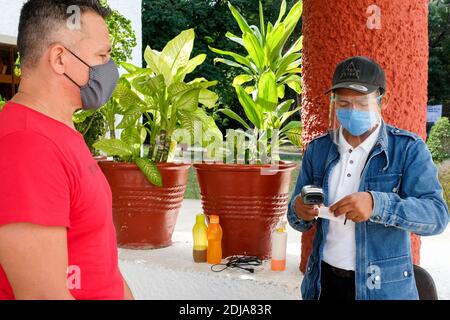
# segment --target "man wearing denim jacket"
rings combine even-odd
[[[449,220],[448,209],[443,198],[443,191],[438,179],[437,171],[425,142],[414,134],[391,126],[382,121],[381,110],[386,104],[385,94],[386,84],[384,72],[380,66],[366,57],[353,57],[339,63],[334,74],[331,101],[331,113],[337,123],[328,133],[313,140],[306,149],[303,159],[302,168],[288,211],[288,221],[293,228],[302,232],[309,231],[315,223],[317,230],[301,289],[303,299],[338,300],[419,299],[414,277],[410,241],[410,232],[426,237],[444,232]],[[320,207],[304,204],[301,195],[302,187],[313,184],[324,189],[324,204]]]

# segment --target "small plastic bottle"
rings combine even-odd
[[[271,269],[274,271],[284,271],[286,268],[286,255],[287,241],[286,222],[284,221],[278,225],[276,230],[272,233],[272,252]]]
[[[223,234],[222,229],[219,223],[219,216],[211,215],[209,220],[210,220],[207,233],[208,244],[207,253],[207,262],[210,264],[217,264],[221,263],[222,257],[222,247],[221,243]]]
[[[194,243],[193,252],[193,256],[194,262],[198,263],[207,262],[207,231],[208,229],[205,222],[205,214],[198,214],[196,217],[196,223],[193,228],[193,239]]]

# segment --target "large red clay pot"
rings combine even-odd
[[[113,216],[116,229],[118,246],[122,248],[135,249],[154,249],[166,247],[172,245],[172,236],[184,196],[190,165],[181,164],[158,164],[158,168],[162,176],[163,187],[157,187],[149,183],[147,179],[135,164],[104,161],[98,163],[109,182],[112,191],[113,201]]]
[[[222,249],[224,257],[235,255],[244,255],[257,256],[262,259],[269,259],[271,255],[271,233],[277,222],[287,211],[291,174],[297,165],[293,163],[282,163],[273,171],[274,175],[261,175],[262,166],[244,165],[210,164],[199,164],[195,165],[202,196],[202,202],[204,213],[208,215],[219,215],[223,233]]]

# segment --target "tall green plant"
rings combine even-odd
[[[295,100],[284,100],[286,87],[290,88],[298,94],[302,92],[301,70],[302,46],[302,37],[299,37],[289,49],[285,50],[286,45],[295,28],[299,22],[302,14],[302,2],[297,2],[286,15],[287,1],[283,0],[278,18],[275,24],[265,22],[262,4],[260,2],[260,26],[249,25],[243,15],[229,2],[229,8],[243,35],[238,36],[228,32],[225,36],[230,40],[244,47],[248,54],[244,56],[234,52],[209,47],[214,53],[231,58],[216,58],[215,62],[222,63],[241,70],[242,74],[235,77],[233,82],[238,98],[247,118],[251,122],[252,126],[229,108],[220,111],[242,124],[245,128],[253,130],[257,141],[256,153],[249,153],[249,161],[261,160],[261,151],[259,146],[268,145],[267,150],[270,151],[281,144],[289,142],[297,146],[301,146],[301,123],[297,121],[288,121],[293,114],[299,111],[300,107],[290,110]]]
[[[193,28],[183,32],[168,43],[161,52],[147,48],[145,52],[145,59],[147,63],[147,68],[140,68],[123,62],[122,66],[128,71],[120,80],[109,107],[111,121],[111,125],[116,114],[122,115],[123,119],[116,129],[123,129],[120,138],[102,139],[93,146],[111,156],[116,156],[122,161],[136,163],[151,183],[160,186],[162,182],[156,166],[157,163],[171,161],[178,137],[187,136],[188,143],[200,139],[202,144],[207,144],[209,140],[205,136],[216,141],[222,141],[222,135],[211,117],[207,115],[200,105],[209,108],[214,108],[219,97],[207,88],[217,85],[215,81],[210,82],[203,78],[198,78],[186,83],[184,78],[205,61],[206,55],[202,54],[190,59],[195,39],[195,34]],[[142,156],[141,148],[149,134],[151,144],[147,155]]]

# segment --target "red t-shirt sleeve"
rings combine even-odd
[[[20,131],[0,138],[0,225],[15,223],[31,223],[46,226],[59,226],[70,227],[70,206],[71,192],[68,165],[66,164],[63,156],[57,146],[48,138],[32,131]]]

